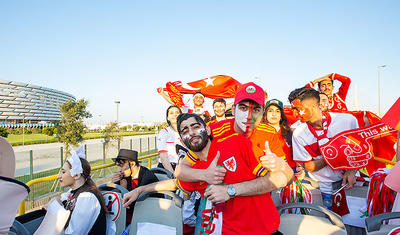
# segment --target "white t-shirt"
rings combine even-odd
[[[293,151],[293,160],[297,162],[303,163],[322,158],[316,138],[309,129],[307,123],[302,123],[294,130],[292,139]],[[327,132],[327,136],[329,139],[344,131],[358,128],[358,124],[357,120],[353,115],[344,113],[330,113],[331,119]],[[328,193],[332,193],[332,183],[343,179],[343,171],[335,171],[328,166],[326,166],[318,171],[308,172],[311,178],[319,182],[321,192]],[[318,136],[323,134],[323,129],[315,129]]]
[[[158,153],[164,152],[168,152],[168,156],[169,162],[173,163],[177,163],[178,161],[178,156],[176,152],[176,144],[178,144],[182,145],[182,142],[178,133],[174,131],[172,127],[168,126],[167,128],[161,130],[158,135],[157,138],[157,145]],[[160,164],[161,163],[161,159],[159,159]]]
[[[68,227],[64,231],[65,234],[88,234],[92,228],[100,213],[101,208],[101,204],[97,198],[93,193],[89,192],[83,192],[79,194],[76,200],[75,206],[72,212]],[[62,194],[60,199],[63,201],[67,200],[68,197],[71,192],[71,189],[67,192]]]

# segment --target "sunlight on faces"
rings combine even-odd
[[[270,105],[267,110],[267,122],[273,125],[278,124],[280,124],[279,123],[281,119],[281,111],[278,107],[274,105]]]
[[[199,95],[194,96],[193,98],[193,102],[195,106],[201,106],[203,105],[205,101],[204,102],[204,98],[203,96],[199,94]]]
[[[186,120],[182,121],[181,125],[180,126],[181,133],[181,137],[185,145],[191,150],[195,152],[198,152],[202,150],[206,145],[208,141],[208,136],[209,134],[204,126],[200,123],[193,117],[191,117]]]
[[[70,187],[75,183],[76,179],[80,177],[80,174],[79,174],[75,176],[71,176],[70,170],[71,170],[70,164],[67,162],[65,162],[57,178],[58,180],[59,178],[60,185],[62,188],[66,187]]]
[[[329,106],[329,97],[328,99],[327,95],[323,94],[320,94],[320,108],[322,112],[326,112],[328,110]]]
[[[254,102],[250,101],[243,101],[238,103],[235,107],[234,111],[235,121],[236,125],[246,134],[251,133],[252,130],[258,125],[262,118],[263,112],[263,107],[260,105]]]
[[[181,112],[180,111],[178,108],[174,107],[173,107],[169,109],[168,114],[168,118],[167,116],[168,122],[169,120],[171,124],[176,124],[177,120],[177,118]]]
[[[126,160],[125,159],[123,164],[118,164],[117,167],[118,171],[123,177],[127,177],[131,176],[132,173],[130,168],[129,165],[129,161]],[[130,164],[131,167],[133,167],[137,164],[133,161],[131,161]]]
[[[332,93],[333,89],[334,88],[332,84],[332,80],[328,79],[325,80],[320,82],[319,88],[321,92],[322,92],[328,95],[329,97]]]
[[[315,101],[312,103],[316,103],[316,100],[312,99],[306,99],[301,102],[300,101],[299,99],[296,99],[292,101],[292,108],[294,109],[294,113],[296,117],[297,118],[302,122],[306,122],[310,120],[312,116],[312,109],[309,107],[313,104],[310,104],[310,101]]]
[[[221,117],[224,116],[226,109],[226,107],[224,103],[220,102],[216,102],[213,107],[214,112],[217,117]]]

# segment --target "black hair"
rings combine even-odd
[[[197,95],[197,94],[201,94],[204,98],[204,94],[200,91],[196,91],[193,95],[193,97]]]
[[[198,114],[192,113],[183,113],[179,115],[177,119],[177,130],[180,136],[181,134],[180,126],[182,122],[192,117],[198,122],[205,128],[207,127],[206,123],[205,122]],[[209,136],[210,140],[214,139],[212,137],[212,135]]]
[[[226,103],[225,99],[221,98],[218,98],[214,100],[213,103],[213,108],[216,102],[217,104],[218,102],[223,103],[226,107]]]
[[[319,92],[316,90],[310,87],[301,87],[303,88],[298,88],[292,91],[289,95],[288,99],[290,103],[294,100],[297,99],[298,99],[301,101],[308,98],[315,98],[319,104],[320,101]]]
[[[269,123],[267,119],[267,111],[269,107],[273,105],[279,108],[280,112],[281,112],[281,116],[279,124],[282,132],[282,135],[287,143],[291,146],[292,146],[292,135],[293,133],[289,125],[288,120],[285,114],[284,115],[284,111],[282,108],[275,104],[270,104],[265,110],[263,115],[262,122],[267,123]]]
[[[90,173],[91,175],[91,167],[89,163],[86,159],[80,158],[79,157],[82,167],[83,171],[81,175],[85,180],[84,184],[80,187],[76,191],[71,198],[72,199],[78,198],[79,194],[85,192],[92,192],[96,197],[99,201],[101,207],[104,212],[107,213],[107,207],[106,207],[104,198],[102,194],[94,182],[91,178]],[[64,228],[67,228],[71,217],[70,216]],[[66,165],[67,163],[70,168],[72,168],[71,164],[67,161],[65,161]],[[73,209],[71,208],[66,208],[69,209]]]
[[[321,81],[316,84],[318,84],[318,88],[320,88],[321,84],[322,81]],[[334,80],[329,78],[331,81],[332,86],[333,86]],[[324,81],[325,81],[325,80],[324,79]]]
[[[182,111],[180,107],[176,105],[172,105],[168,107],[166,111],[166,119],[169,126],[171,125],[170,121],[168,119],[168,114],[170,109],[173,108],[177,108],[179,111],[181,115],[182,113]]]

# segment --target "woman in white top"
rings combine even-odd
[[[178,156],[176,152],[176,144],[182,144],[179,135],[177,131],[177,119],[178,115],[182,113],[181,109],[177,106],[173,105],[167,108],[166,115],[167,122],[169,126],[159,132],[157,139],[157,146],[159,155],[160,155],[158,167],[164,168],[174,173],[174,170],[178,161]]]
[[[58,177],[61,187],[70,187],[71,189],[67,192],[61,195],[61,201],[65,209],[71,211],[71,214],[65,226],[64,234],[106,234],[106,209],[103,196],[102,195],[93,181],[90,176],[91,168],[87,160],[84,159],[84,152],[83,154],[83,159],[78,149],[64,164]]]

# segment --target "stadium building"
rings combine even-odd
[[[7,127],[20,127],[22,123],[26,123],[26,126],[35,127],[52,126],[52,122],[61,120],[61,115],[59,110],[59,106],[70,99],[75,99],[75,97],[68,93],[35,85],[17,82],[0,80],[0,126]]]

